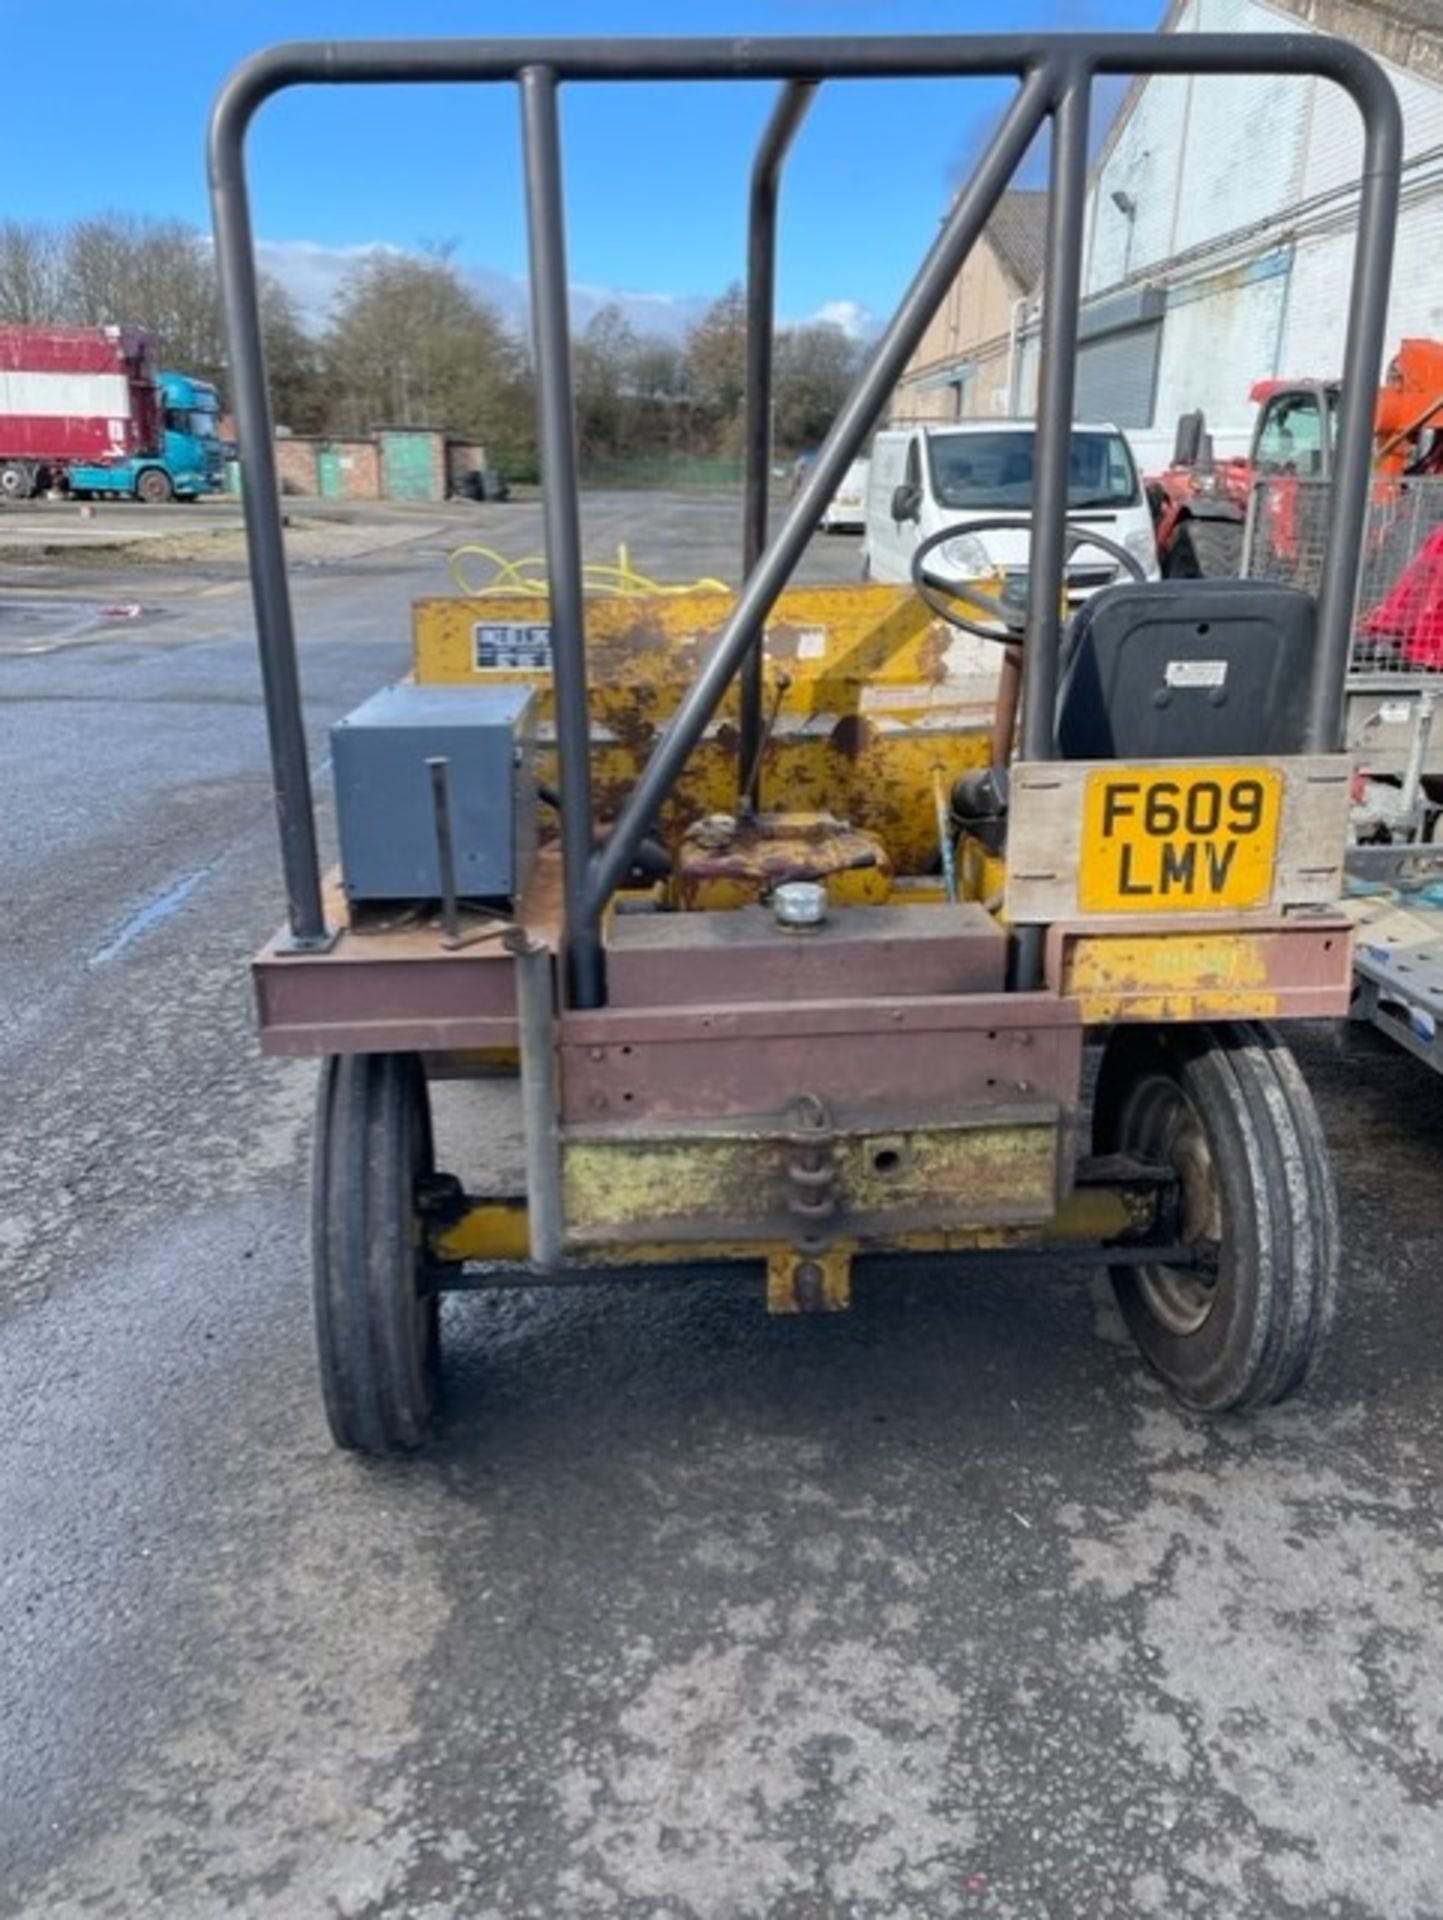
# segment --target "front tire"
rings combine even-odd
[[[1231,1022],[1214,1026],[1117,1029],[1105,1055],[1096,1098],[1094,1133],[1098,1149],[1173,1167],[1181,1194],[1174,1239],[1210,1257],[1208,1270],[1162,1265],[1116,1266],[1112,1278],[1121,1311],[1145,1359],[1185,1405],[1206,1413],[1248,1409],[1282,1401],[1306,1383],[1321,1356],[1336,1306],[1339,1265],[1337,1201],[1326,1145],[1311,1096],[1289,1050],[1266,1027]]]
[[[1233,521],[1187,518],[1176,530],[1162,571],[1167,578],[1238,578],[1241,569],[1243,532],[1241,524]]]
[[[322,1067],[314,1149],[312,1196],[313,1296],[320,1375],[328,1422],[337,1446],[378,1456],[408,1451],[422,1445],[435,1414],[439,1373],[438,1295],[423,1288],[422,1188],[434,1169],[428,1097],[423,1066],[414,1054],[330,1056]]]
[[[136,496],[143,503],[153,505],[167,504],[173,497],[174,490],[169,476],[160,468],[147,468],[142,471],[136,480]]]

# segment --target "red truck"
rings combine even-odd
[[[219,398],[214,387],[185,375],[157,370],[149,337],[142,329],[113,327],[0,326],[0,499],[21,500],[53,488],[81,495],[116,495],[153,502],[217,491],[224,484],[225,450],[219,436]]]

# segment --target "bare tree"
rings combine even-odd
[[[7,220],[0,223],[0,323],[28,325],[54,323],[64,314],[61,287],[61,245],[56,230],[41,223]]]
[[[745,303],[740,284],[734,283],[707,310],[687,334],[684,350],[686,380],[697,426],[716,451],[736,452],[740,446],[741,418],[745,389],[745,350],[746,328]]]
[[[777,450],[794,453],[817,445],[825,436],[855,381],[861,356],[858,344],[833,323],[811,323],[780,332],[775,353],[773,432]]]
[[[618,305],[611,303],[598,309],[576,342],[574,352],[574,391],[579,451],[584,460],[625,454],[632,439],[636,412],[636,362],[639,340]]]
[[[269,274],[261,273],[259,283],[260,317],[273,417],[277,423],[299,433],[316,433],[327,429],[331,398],[322,342],[303,325],[297,305],[281,283]]]
[[[379,425],[439,425],[511,449],[531,436],[525,357],[519,342],[449,260],[377,249],[358,263],[344,283],[323,345],[336,422],[349,430],[367,432]]]
[[[225,361],[214,267],[209,248],[197,229],[175,220],[160,221],[112,212],[84,219],[68,229],[63,246],[62,285],[67,316],[82,324],[143,326],[155,338],[161,358],[171,365],[209,377],[218,375]]]

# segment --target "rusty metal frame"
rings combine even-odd
[[[278,46],[243,63],[223,88],[210,119],[208,156],[215,238],[244,485],[244,504],[292,950],[322,952],[332,940],[325,919],[262,342],[245,162],[246,131],[262,102],[293,85],[484,81],[516,84],[521,100],[564,825],[565,962],[570,1003],[582,1009],[605,1004],[602,916],[654,817],[732,680],[759,648],[766,619],[843,474],[866,440],[897,378],[1035,136],[1050,121],[1052,145],[1041,385],[1021,738],[1028,758],[1050,758],[1078,302],[1090,85],[1099,74],[1296,74],[1330,79],[1351,96],[1364,124],[1364,161],[1345,354],[1337,465],[1309,710],[1309,748],[1329,752],[1340,743],[1350,615],[1368,486],[1371,395],[1381,360],[1401,161],[1401,113],[1383,70],[1360,48],[1318,35],[930,36],[831,39],[475,40],[316,42]],[[571,386],[558,89],[564,83],[753,79],[811,88],[831,78],[1014,76],[1019,88],[841,412],[783,522],[749,569],[730,619],[671,720],[605,844],[597,846],[589,798],[587,681]],[[1015,981],[1030,988],[1041,973],[1040,929],[1024,939]]]

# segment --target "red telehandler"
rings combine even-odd
[[[1249,454],[1215,461],[1201,410],[1180,417],[1172,465],[1147,481],[1162,572],[1167,578],[1236,577],[1240,570],[1248,502],[1256,479],[1278,476],[1323,481],[1331,479],[1339,385],[1337,381],[1265,379],[1254,383],[1249,397],[1259,408]],[[1374,468],[1386,477],[1443,472],[1443,342],[1405,338],[1378,393],[1374,421]],[[1273,488],[1269,500],[1279,522],[1272,530],[1272,545],[1282,552],[1298,536],[1288,521],[1298,511],[1295,490]]]

